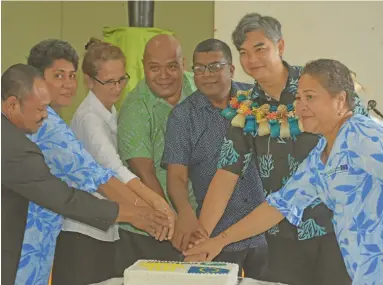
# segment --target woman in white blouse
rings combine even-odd
[[[114,171],[118,179],[139,193],[141,197],[154,194],[154,192],[149,189],[132,173],[124,166],[117,152],[116,134],[117,128],[117,114],[114,104],[119,98],[121,93],[129,79],[129,75],[125,71],[125,57],[121,49],[116,46],[92,38],[86,46],[87,50],[83,60],[82,67],[89,93],[77,110],[72,120],[71,127],[78,139],[83,142],[85,148],[99,164]],[[116,241],[119,240],[118,225],[111,227],[108,231],[104,232],[75,221],[66,219],[61,232],[55,254],[55,267],[53,279],[59,280],[60,284],[82,285],[99,282],[115,276],[115,263]],[[165,238],[165,231],[156,237],[161,240]],[[96,194],[102,199],[102,195]]]

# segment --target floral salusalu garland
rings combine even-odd
[[[286,105],[272,106],[268,104],[264,104],[260,106],[257,102],[253,102],[249,97],[252,90],[247,91],[238,91],[236,96],[231,99],[228,107],[221,112],[222,116],[231,121],[232,126],[243,128],[244,133],[261,136],[269,135],[274,138],[290,138],[298,135],[305,130],[303,130],[303,125],[296,115],[295,110],[295,103]]]

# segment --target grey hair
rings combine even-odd
[[[193,53],[193,64],[195,59],[195,54],[201,52],[211,52],[218,51],[222,52],[223,55],[226,61],[230,64],[232,64],[232,55],[230,47],[224,42],[220,40],[212,38],[203,41],[198,44],[195,49]]]
[[[352,74],[348,68],[343,64],[337,60],[327,59],[318,59],[307,63],[302,72],[302,75],[307,74],[317,79],[322,86],[330,95],[335,96],[339,94],[340,92],[345,91],[346,95],[346,101],[350,109],[353,110],[355,105],[355,100],[356,94]]]
[[[272,41],[276,44],[278,41],[282,39],[281,25],[278,20],[270,16],[263,16],[257,13],[249,13],[244,16],[239,22],[232,34],[232,40],[238,51],[241,46],[246,39],[246,34],[250,32],[258,30],[262,30],[265,35],[268,39]]]
[[[11,66],[2,74],[1,81],[1,96],[2,102],[13,96],[22,102],[26,95],[31,92],[36,78],[42,78],[42,75],[39,70],[29,65],[23,64],[16,64]]]
[[[71,62],[74,66],[77,71],[79,58],[77,53],[75,49],[67,42],[62,40],[56,39],[48,39],[40,42],[33,46],[30,52],[27,60],[28,64],[38,69],[42,74],[48,68],[52,66],[54,61],[62,59],[66,60]]]

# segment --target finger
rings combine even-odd
[[[194,245],[196,246],[204,242],[206,239],[202,238],[204,239],[199,239],[195,241]]]
[[[204,252],[204,251],[201,246],[196,246],[192,248],[185,251],[183,251],[183,255],[187,256],[199,254]]]
[[[154,209],[156,214],[160,217],[167,218],[169,218],[169,212],[163,209]]]
[[[171,240],[173,238],[174,230],[175,232],[174,226],[171,226],[167,229],[169,229],[167,237],[168,240]]]
[[[191,236],[189,244],[193,244],[193,245],[199,240],[205,239],[203,238],[205,237],[201,237],[198,233],[194,232]]]
[[[181,248],[182,251],[187,250],[190,240],[191,233],[186,233],[183,237],[182,241]]]
[[[181,251],[181,246],[182,238],[183,236],[179,230],[176,230],[175,233],[174,237],[172,239],[172,243],[175,248],[179,251]]]
[[[203,229],[199,229],[196,231],[196,235],[201,239],[208,239],[209,237],[209,236],[205,230]]]
[[[155,232],[155,236],[156,240],[158,240],[162,232],[163,228],[164,227],[156,223],[152,222],[152,223],[151,227],[154,228]]]
[[[169,228],[167,227],[163,227],[163,229],[159,238],[160,241],[163,241],[166,237],[169,230]]]
[[[154,222],[161,226],[168,227],[174,226],[171,220],[168,219],[168,217],[162,217],[156,212],[154,216]]]
[[[155,237],[156,236],[156,232],[154,228],[150,226],[148,226],[146,230],[146,231],[150,236]]]
[[[212,261],[214,259],[216,255],[212,254],[213,253],[208,253],[207,256],[206,261]]]

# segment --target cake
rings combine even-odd
[[[233,285],[237,284],[238,272],[239,268],[237,264],[218,262],[172,262],[149,260],[139,260],[124,271],[124,285],[191,285]]]

